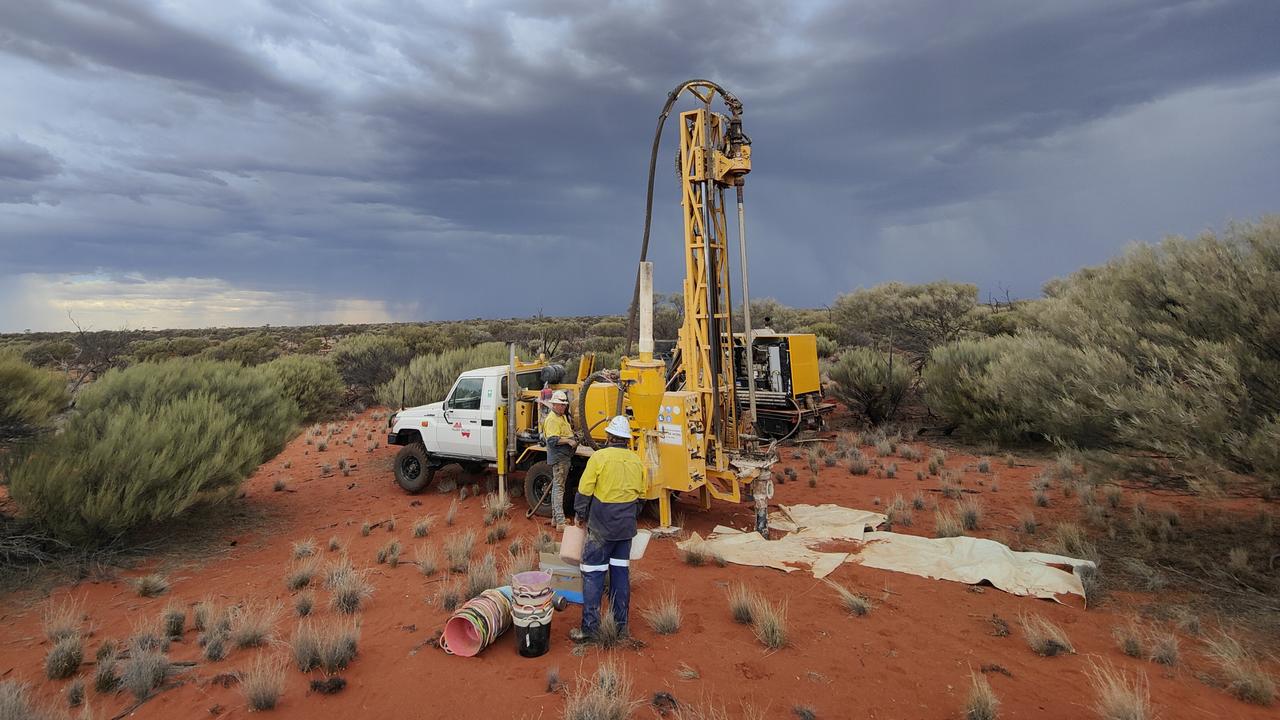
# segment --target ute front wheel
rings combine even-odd
[[[394,472],[397,484],[405,491],[412,494],[420,493],[431,483],[437,468],[429,462],[424,446],[420,443],[415,443],[404,447],[400,450],[395,459]]]
[[[553,479],[553,472],[551,466],[543,460],[531,466],[526,472],[524,482],[524,495],[530,507],[530,513],[543,517],[550,517],[552,513],[551,498],[551,490]]]

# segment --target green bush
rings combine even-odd
[[[130,349],[130,354],[139,362],[156,361],[197,355],[208,349],[212,343],[209,339],[201,337],[178,336],[178,337],[138,341],[134,342]]]
[[[343,396],[345,389],[342,379],[331,361],[325,358],[305,355],[292,355],[279,358],[262,366],[262,370],[274,381],[282,394],[296,403],[302,412],[304,421],[314,421],[329,416],[337,407]]]
[[[65,379],[57,373],[33,367],[12,353],[0,353],[0,439],[15,435],[26,435],[44,425],[69,402]]]
[[[391,407],[400,407],[403,388],[406,406],[415,406],[443,400],[459,374],[467,370],[507,363],[509,351],[506,345],[494,342],[481,344],[474,347],[451,350],[442,353],[417,357],[410,362],[408,366],[395,374],[394,378],[378,387],[375,397],[380,404]]]
[[[77,346],[68,340],[58,339],[38,342],[27,347],[23,352],[23,359],[36,367],[51,366],[59,366],[74,359],[78,352]]]
[[[926,396],[933,409],[973,433],[1001,439],[1031,435],[1051,438],[1060,444],[1097,451],[1131,471],[1195,484],[1208,477],[1228,477],[1220,471],[1273,473],[1277,418],[1280,414],[1280,276],[1280,218],[1268,218],[1256,224],[1231,226],[1221,238],[1210,233],[1195,240],[1170,239],[1157,246],[1139,246],[1101,267],[1088,268],[1046,285],[1046,298],[1017,308],[1023,326],[1016,335],[953,343],[935,351],[925,372]]]
[[[835,397],[873,424],[878,424],[893,418],[911,386],[914,373],[901,357],[897,358],[866,348],[853,348],[843,353],[831,368],[830,377],[834,384],[831,390]]]
[[[296,429],[299,411],[293,401],[280,395],[263,371],[225,362],[178,360],[155,364],[147,363],[109,372],[82,392],[77,402],[78,413],[57,436],[33,449],[10,473],[12,495],[24,512],[64,539],[85,545],[101,542],[151,522],[173,518],[201,503],[222,501],[234,495],[241,481],[266,459],[280,450]]]
[[[818,335],[816,338],[816,349],[818,357],[823,358],[827,358],[835,356],[839,350],[838,343],[830,338],[825,336]]]
[[[218,345],[209,348],[202,354],[209,359],[236,362],[246,366],[253,366],[263,364],[272,360],[281,354],[278,338],[264,332],[257,332],[229,339]]]
[[[409,349],[401,339],[383,335],[364,334],[343,339],[334,348],[329,356],[335,364],[344,382],[365,399],[374,393],[375,388],[387,382],[401,370],[410,357]]]
[[[843,334],[839,339],[848,344],[862,344],[904,350],[922,358],[938,345],[963,338],[972,332],[977,322],[977,286],[970,284],[940,281],[921,285],[909,285],[893,282],[841,295],[833,302],[831,315]]]

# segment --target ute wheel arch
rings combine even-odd
[[[432,481],[438,466],[432,463],[421,442],[416,442],[405,446],[398,452],[394,462],[394,473],[397,484],[406,492],[413,494],[421,493]]]

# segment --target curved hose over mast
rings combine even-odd
[[[648,175],[643,238],[639,261],[646,262],[650,236],[655,176],[658,153],[665,121],[682,93],[688,90],[708,105],[714,95],[700,96],[695,88],[705,89],[721,96],[735,120],[740,120],[742,113],[742,103],[732,94],[715,82],[703,79],[691,79],[680,84],[669,93],[658,119],[651,150]],[[624,355],[630,355],[639,299],[640,279],[638,264],[631,304],[629,308],[625,350]]]

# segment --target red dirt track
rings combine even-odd
[[[787,574],[770,569],[684,565],[671,540],[656,540],[633,568],[632,633],[647,646],[613,653],[633,675],[635,694],[646,702],[632,717],[658,717],[647,701],[662,690],[684,703],[713,703],[737,718],[744,702],[771,718],[790,718],[795,705],[810,705],[818,718],[961,718],[972,670],[998,664],[1010,673],[987,672],[1005,718],[1094,718],[1088,668],[1104,660],[1149,677],[1153,707],[1160,718],[1274,718],[1276,710],[1248,705],[1197,679],[1197,673],[1213,673],[1197,638],[1182,637],[1182,664],[1169,668],[1123,656],[1110,634],[1142,596],[1113,595],[1096,609],[1011,596],[995,589],[931,580],[845,563],[830,578],[870,597],[877,603],[866,618],[846,615],[831,589],[804,571]],[[199,662],[129,716],[140,718],[244,718],[250,713],[238,689],[210,682],[214,676],[246,668],[260,651],[287,659],[293,601],[284,584],[293,541],[314,537],[326,559],[328,537],[337,536],[357,568],[368,568],[375,593],[362,613],[359,656],[343,675],[347,688],[332,697],[309,693],[309,681],[320,673],[302,674],[289,662],[286,688],[277,709],[262,716],[282,718],[558,718],[564,695],[546,693],[546,671],[557,666],[565,684],[591,673],[607,652],[593,647],[577,658],[566,635],[581,617],[577,605],[554,617],[552,651],[536,660],[518,657],[510,631],[478,658],[453,658],[426,643],[448,616],[436,599],[442,576],[426,579],[411,562],[419,542],[439,546],[450,533],[471,527],[478,535],[476,555],[491,549],[502,559],[512,538],[531,540],[547,525],[524,518],[524,500],[515,499],[509,539],[486,547],[480,497],[463,500],[455,527],[445,526],[444,515],[458,492],[405,495],[394,483],[389,469],[395,446],[365,452],[367,431],[384,440],[386,424],[365,414],[339,431],[324,453],[300,436],[247,480],[243,502],[264,510],[267,521],[250,531],[227,531],[221,550],[200,561],[154,561],[109,581],[86,581],[54,589],[53,596],[83,598],[92,631],[84,649],[87,661],[105,638],[126,639],[138,621],[156,619],[171,599],[189,605],[210,594],[226,605],[250,599],[284,603],[274,646],[232,651],[219,663],[202,660],[195,630],[171,646],[170,659]],[[927,467],[929,447],[913,442],[927,453],[919,463],[896,458],[897,479],[851,475],[842,464],[821,468],[816,488],[809,488],[807,462],[783,447],[783,467],[795,467],[800,480],[778,486],[774,503],[834,503],[881,512],[894,496],[925,491],[931,504],[898,532],[932,535],[933,503],[943,502],[938,476],[916,481],[914,471]],[[20,592],[4,598],[0,607],[0,676],[30,681],[42,703],[64,707],[66,682],[43,679],[46,642],[40,627],[40,597]],[[977,473],[977,457],[952,454],[946,464],[984,504],[986,521],[978,534],[1019,545],[1014,512],[1032,505],[1028,481],[1040,469],[1027,461],[1013,468],[994,456],[990,474]],[[726,585],[740,580],[787,604],[791,643],[781,651],[766,651],[747,628],[732,622],[725,599]],[[1079,654],[1040,658],[1023,642],[1016,618],[1023,612],[1039,612],[1065,628]],[[672,589],[683,604],[684,624],[675,636],[655,636],[638,612]],[[709,513],[683,507],[688,529],[705,534],[718,523],[747,529],[754,521],[747,505],[716,504]],[[92,665],[82,667],[95,718],[111,718],[134,703],[127,693],[104,696],[92,690]],[[166,596],[139,598],[127,580],[153,570],[165,573],[173,584]],[[1042,527],[1078,516],[1079,504],[1053,492],[1054,508],[1034,508]],[[396,569],[374,563],[375,552],[391,538],[400,539],[403,561]],[[426,540],[412,538],[412,523],[424,514],[436,519]],[[395,516],[395,531],[379,527],[363,538],[359,527]],[[1008,638],[992,635],[992,613],[1013,626]],[[329,618],[328,593],[316,589],[317,618]],[[698,671],[700,679],[683,681],[674,672],[683,661]],[[348,478],[336,469],[341,456],[358,464]],[[1147,498],[1153,508],[1189,499]],[[340,442],[357,426],[360,432],[354,448]],[[321,477],[323,463],[333,464],[333,474]],[[272,491],[283,476],[289,491]],[[1123,508],[1135,499],[1126,491]]]

